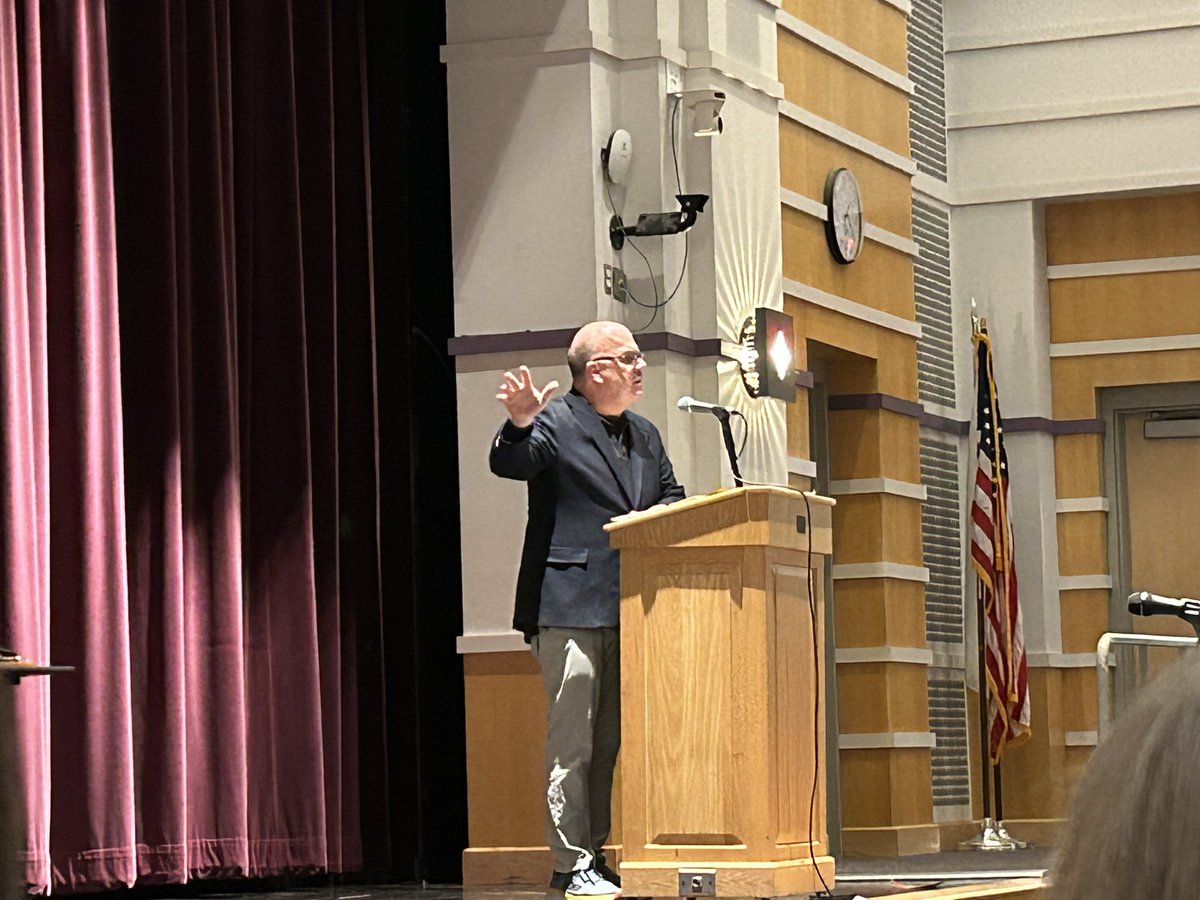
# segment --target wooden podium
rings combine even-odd
[[[831,499],[778,488],[745,487],[682,501],[668,507],[623,517],[606,526],[613,546],[621,551],[621,661],[622,667],[621,870],[624,897],[776,897],[820,890],[816,867],[832,887],[835,861],[828,854],[825,796],[824,707],[817,705],[824,687],[823,558],[831,552]]]

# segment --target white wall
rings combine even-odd
[[[1163,29],[1196,24],[1198,10],[1193,0],[1058,0],[1006,0],[990,3],[973,0],[944,0],[946,46],[952,50],[983,46],[1052,41],[1090,35],[1116,33],[1125,34],[1154,29]]]
[[[945,0],[947,108],[952,192],[958,202],[986,202],[1189,185],[1200,180],[1200,7],[1194,0],[1155,0],[1130,4],[1124,0],[1071,0],[1054,4],[1028,0],[989,4],[965,0]]]
[[[953,242],[952,279],[959,299],[957,333],[970,335],[969,298],[976,298],[979,316],[986,317],[995,355],[995,372],[1003,420],[1031,417],[1052,418],[1049,354],[1050,332],[1041,207],[1028,201],[957,208],[951,212]],[[1055,478],[1053,437],[1043,432],[1006,432],[1005,441],[1013,490],[1013,524],[1026,645],[1030,652],[1058,652],[1061,648]],[[960,341],[959,371],[970,377],[974,364],[971,344],[965,340]],[[973,490],[975,465],[973,436],[968,461],[972,476],[969,490]],[[974,387],[964,393],[970,398],[970,417],[974,419]]]
[[[593,166],[592,114],[588,102],[592,65],[574,56],[563,60],[510,59],[466,61],[448,66],[450,153],[456,333],[483,334],[521,329],[521,310],[538,309],[539,328],[564,328],[594,316],[594,218],[589,214],[594,194],[586,174]]]

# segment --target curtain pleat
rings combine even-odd
[[[82,0],[62,0],[41,4],[41,63],[45,213],[49,443],[50,656],[77,666],[78,676],[59,678],[50,685],[50,815],[49,856],[52,881],[59,883],[132,884],[137,875],[132,840],[134,827],[129,644],[116,253],[104,6]],[[87,797],[87,814],[80,815],[79,797]]]
[[[312,524],[311,447],[308,438],[309,383],[305,325],[306,305],[296,118],[299,99],[293,75],[293,11],[289,2],[272,1],[232,5],[233,83],[252,87],[252,102],[234,104],[233,126],[239,346],[238,385],[241,394],[245,602],[247,690],[263,713],[247,720],[247,768],[256,788],[249,797],[248,824],[251,872],[324,864],[326,851],[320,703],[312,701],[320,695]]]
[[[245,673],[243,650],[240,487],[233,295],[228,271],[234,258],[224,236],[232,229],[225,200],[232,190],[224,142],[229,86],[227,59],[213,50],[227,45],[227,17],[213,5],[143,3],[114,5],[112,50],[121,237],[121,306],[125,345],[127,491],[130,523],[131,606],[135,614],[135,695],[139,704],[138,770],[141,793],[138,842],[141,878],[181,882],[192,872],[231,874],[248,871]]]
[[[0,641],[33,658],[77,666],[73,674],[24,682],[16,693],[22,779],[27,793],[27,878],[34,889],[91,889],[204,877],[352,870],[363,866],[360,772],[381,768],[376,415],[361,22],[357,5],[329,0],[52,2],[0,1],[0,324],[3,531],[0,535]]]
[[[17,5],[11,0],[0,1],[0,279],[0,377],[3,381],[0,403],[0,444],[3,448],[3,476],[0,480],[0,555],[0,642],[38,660],[49,658],[49,424],[47,383],[45,239],[41,83],[41,27],[38,4]],[[26,787],[26,855],[31,883],[49,884],[49,682],[36,679],[25,682],[15,694],[21,784]]]
[[[293,18],[316,26],[294,29],[291,70],[296,96],[309,99],[295,106],[296,165],[304,175],[298,182],[305,344],[309,391],[308,406],[312,480],[312,511],[318,677],[320,681],[324,771],[325,852],[333,865],[342,859],[341,780],[343,718],[340,685],[343,679],[339,579],[338,477],[337,328],[338,301],[335,204],[338,189],[334,137],[332,10],[323,0],[294,0]]]

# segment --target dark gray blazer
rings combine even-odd
[[[615,627],[619,624],[619,561],[602,526],[615,516],[684,498],[684,489],[677,483],[657,428],[643,417],[628,411],[630,440],[629,463],[623,464],[600,416],[583,396],[574,392],[553,400],[528,429],[518,429],[507,421],[495,437],[490,453],[490,469],[499,476],[528,482],[528,518],[518,578],[513,627],[530,637],[542,626],[590,628]]]

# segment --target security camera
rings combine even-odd
[[[636,226],[625,226],[619,216],[614,215],[610,221],[610,242],[615,250],[621,250],[626,237],[644,237],[676,234],[685,231],[694,225],[700,213],[710,197],[702,194],[680,194],[675,196],[681,207],[677,212],[649,213],[640,215]]]
[[[723,122],[719,114],[727,97],[723,91],[713,90],[692,90],[683,92],[682,101],[691,114],[692,134],[698,137],[711,137],[723,132]]]

